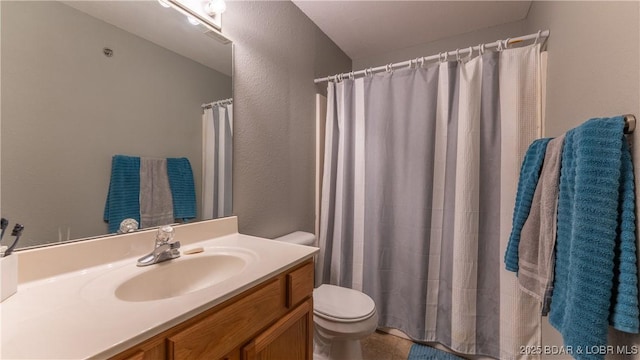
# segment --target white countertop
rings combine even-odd
[[[142,271],[148,271],[148,267],[136,267],[137,256],[109,263],[20,284],[17,293],[0,304],[1,333],[0,331],[0,359],[66,359],[105,358],[112,356],[172,327],[250,288],[266,279],[311,257],[317,252],[317,248],[284,243],[235,233],[182,246],[181,252],[196,247],[203,247],[205,251],[199,254],[182,256],[172,261],[182,261],[192,257],[206,255],[226,247],[243,249],[254,258],[241,273],[207,288],[169,299],[139,302],[129,302],[118,299],[113,292],[115,284]]]

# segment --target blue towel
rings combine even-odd
[[[140,224],[140,206],[139,202],[140,186],[140,158],[121,155],[115,155],[112,159],[112,166],[110,182],[107,198],[104,211],[104,219],[108,224],[109,233],[115,233],[119,228],[121,221],[127,218],[131,218],[136,219]]]
[[[541,170],[546,151],[546,148],[551,138],[542,138],[534,141],[529,147],[525,155],[521,168],[519,181],[517,190],[515,206],[513,214],[512,229],[505,254],[504,259],[507,271],[518,272],[519,244],[522,229],[531,209],[532,201]]]
[[[627,142],[623,135],[624,120],[620,117],[589,120],[566,134],[563,150],[558,209],[554,292],[552,298],[549,321],[562,334],[565,346],[571,346],[577,359],[604,359],[604,354],[583,351],[588,347],[607,345],[608,323],[618,330],[638,334],[639,322],[635,226],[635,203],[633,167]],[[576,353],[576,349],[583,349],[582,354]]]
[[[196,200],[194,180],[192,169],[188,158],[167,158],[167,172],[172,193],[173,199],[173,210],[175,218],[185,221],[196,217]]]

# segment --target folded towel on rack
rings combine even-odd
[[[518,272],[519,250],[519,245],[521,237],[521,232],[530,211],[534,194],[540,174],[547,146],[551,138],[536,139],[529,147],[525,155],[521,168],[516,197],[515,207],[513,212],[512,231],[507,246],[504,258],[506,269],[514,272]]]
[[[535,298],[540,302],[542,309],[542,315],[547,315],[552,294],[555,256],[556,226],[556,221],[560,172],[562,148],[564,140],[564,134],[548,142],[543,164],[533,198],[530,212],[522,228],[519,245],[518,274],[518,282],[521,289]]]
[[[140,227],[145,228],[170,224],[174,222],[172,192],[169,183],[167,168],[167,159],[153,158],[148,158],[142,157],[140,161]]]
[[[566,134],[563,149],[558,208],[555,271],[555,280],[549,318],[550,323],[562,334],[565,345],[574,349],[607,345],[608,324],[624,332],[637,333],[639,328],[638,294],[635,225],[635,201],[633,167],[627,142],[623,135],[624,121],[622,117],[589,120]],[[584,353],[574,355],[579,359],[604,359],[604,354]]]
[[[121,155],[116,155],[112,157],[112,166],[110,182],[107,198],[104,211],[104,219],[108,224],[108,229],[109,233],[113,233],[117,232],[121,221],[127,218],[132,218],[140,222],[140,206],[139,202],[140,190],[140,158]]]
[[[171,190],[173,195],[173,214],[176,219],[180,219],[185,222],[196,217],[196,200],[194,180],[192,169],[188,158],[167,158],[167,173]]]

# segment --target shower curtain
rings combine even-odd
[[[320,225],[320,254],[317,266],[317,283],[329,283],[361,290],[373,298],[380,316],[380,326],[400,329],[415,340],[440,342],[461,353],[483,355],[504,359],[520,358],[525,345],[540,345],[540,316],[535,301],[518,290],[514,278],[503,269],[502,260],[509,234],[521,159],[529,143],[541,134],[541,59],[540,44],[485,53],[472,59],[444,62],[423,68],[407,69],[328,84],[325,150]]]
[[[203,219],[212,219],[232,215],[232,192],[233,128],[233,107],[232,103],[225,101],[204,109],[203,120]]]

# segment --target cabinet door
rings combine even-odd
[[[167,339],[168,360],[198,360],[202,359],[211,360],[223,358],[232,351],[251,339],[262,330],[281,317],[286,311],[284,298],[285,292],[284,277],[280,277],[261,285],[257,289],[228,305],[208,315],[201,318],[183,330],[171,335]]]
[[[165,344],[163,339],[158,338],[154,338],[134,348],[128,350],[111,358],[110,360],[165,360],[166,356],[165,351]]]
[[[244,347],[243,354],[243,360],[311,360],[313,349],[313,310],[312,299],[309,298],[273,325],[252,340],[249,344]]]

